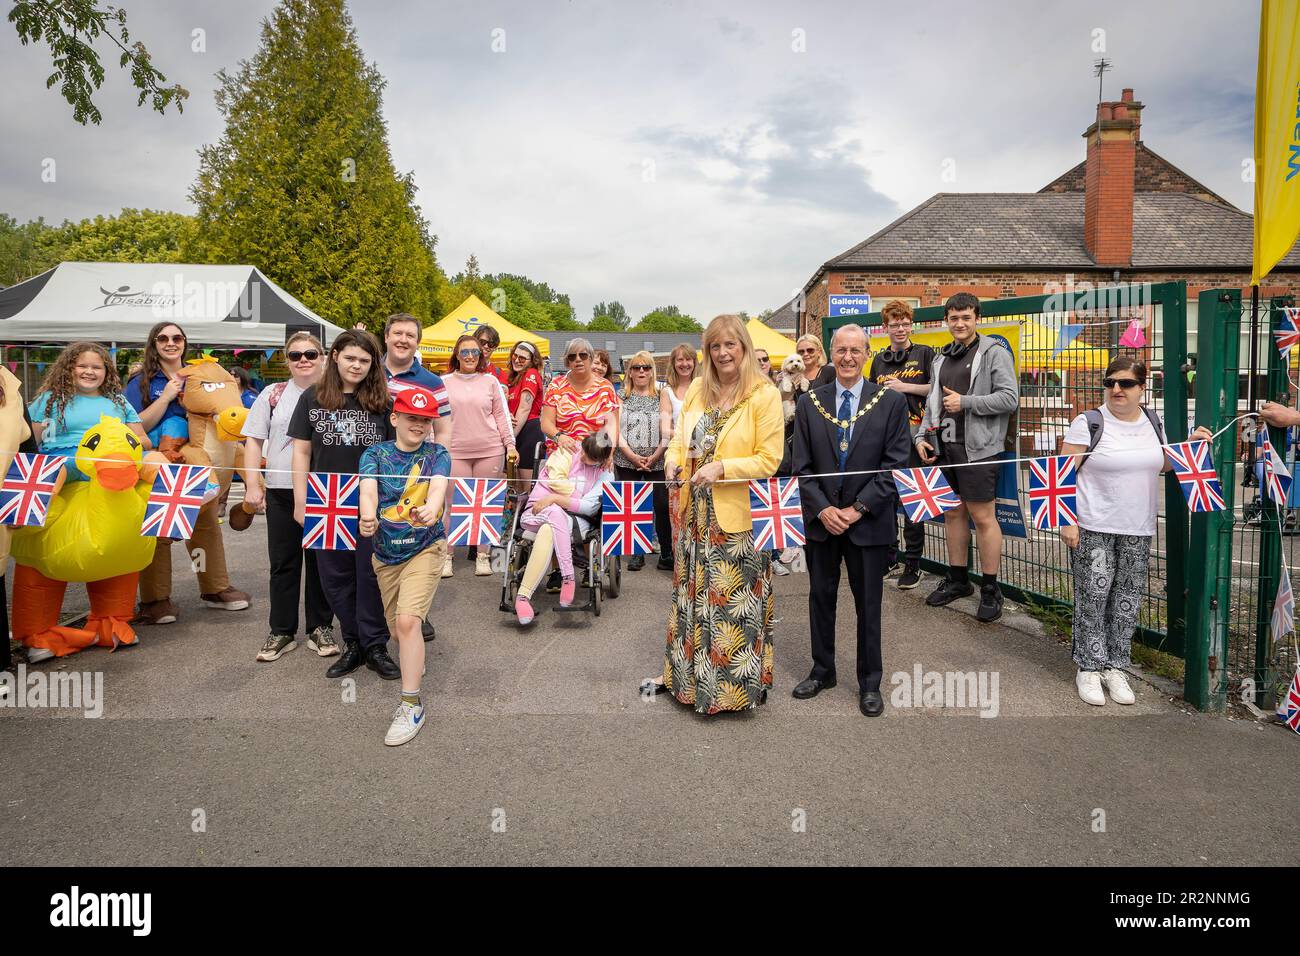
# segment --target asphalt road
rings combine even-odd
[[[805,575],[777,579],[776,687],[768,705],[752,713],[705,719],[664,697],[647,703],[637,693],[638,680],[660,666],[668,577],[651,569],[625,575],[625,590],[600,619],[544,613],[526,633],[497,610],[498,581],[473,577],[464,561],[434,602],[439,638],[428,646],[428,727],[400,749],[382,746],[398,686],[358,670],[353,703],[304,645],[272,665],[253,660],[266,631],[267,565],[261,520],[248,533],[227,533],[233,579],[256,599],[251,610],[232,613],[203,609],[189,571],[177,571],[178,624],[142,629],[140,646],[111,653],[97,649],[35,668],[102,671],[106,695],[102,719],[86,719],[76,711],[0,708],[0,864],[562,864],[595,863],[1083,864],[1238,865],[1292,863],[1300,841],[1283,799],[1300,781],[1299,740],[1285,729],[1187,712],[1149,685],[1136,681],[1137,706],[1090,708],[1075,696],[1068,650],[1021,617],[987,627],[973,621],[973,605],[935,610],[922,605],[933,579],[907,594],[887,586],[885,617],[886,714],[870,720],[856,710],[850,597],[841,591],[839,686],[808,702],[788,696],[810,667]],[[997,717],[981,718],[975,709],[891,706],[892,673],[971,671],[998,675]]]

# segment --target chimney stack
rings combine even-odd
[[[1140,113],[1144,105],[1134,100],[1133,89],[1123,89],[1121,100],[1098,103],[1096,121],[1083,134],[1087,143],[1085,174],[1084,233],[1086,248],[1100,267],[1128,267],[1132,262],[1133,204],[1136,146],[1140,138]]]

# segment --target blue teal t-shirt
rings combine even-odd
[[[378,488],[378,528],[373,538],[374,555],[384,564],[401,564],[430,547],[446,536],[441,519],[430,525],[413,524],[409,509],[424,504],[431,479],[438,476],[449,477],[451,469],[451,456],[444,446],[427,441],[417,450],[410,452],[401,451],[393,440],[367,447],[361,458],[359,469],[360,475],[376,477]]]
[[[49,422],[40,443],[44,451],[55,454],[72,454],[87,430],[97,425],[101,417],[113,418],[126,424],[139,423],[140,419],[135,409],[123,399],[116,402],[103,396],[74,395],[65,408],[61,420],[55,418],[55,404],[48,392],[42,392],[28,405],[28,412],[32,422]]]
[[[175,437],[188,438],[188,423],[186,410],[178,398],[171,400],[160,421],[148,433],[151,442],[157,447],[162,437]],[[168,382],[167,375],[158,372],[145,387],[140,373],[131,378],[124,390],[125,398],[137,412],[142,411],[160,397]]]

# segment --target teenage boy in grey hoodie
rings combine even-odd
[[[931,388],[914,442],[923,463],[961,467],[944,467],[943,474],[963,504],[944,514],[949,575],[927,599],[927,605],[938,607],[974,593],[967,566],[970,535],[969,522],[973,520],[978,537],[982,575],[978,620],[989,623],[1001,616],[1003,599],[997,580],[1003,538],[994,513],[1000,454],[1004,451],[1009,422],[1019,406],[1018,382],[1012,354],[1001,342],[976,332],[981,306],[976,296],[964,292],[953,295],[946,301],[943,313],[954,342],[939,350],[930,374]]]

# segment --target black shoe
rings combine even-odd
[[[920,568],[908,565],[896,583],[897,588],[904,590],[914,589],[918,586],[921,578]]]
[[[426,619],[422,621],[421,628],[423,639],[426,643],[435,640],[436,634],[434,626]]]
[[[359,643],[355,641],[345,641],[343,651],[331,666],[326,671],[326,678],[338,678],[354,672],[365,661]]]
[[[884,710],[883,700],[879,691],[866,691],[861,693],[860,698],[860,709],[863,714],[870,717],[879,716]]]
[[[383,645],[378,645],[370,648],[365,655],[365,663],[368,668],[378,673],[380,677],[386,680],[398,680],[401,676],[400,668],[391,658]]]
[[[665,560],[662,555],[656,563],[656,570],[672,572],[674,569],[674,564],[672,559]]]
[[[639,692],[642,696],[657,695],[668,692],[668,688],[662,679],[654,678],[646,678],[639,684]]]
[[[644,568],[645,564],[645,556],[639,554],[631,557],[626,568],[630,571],[638,571]]]
[[[962,597],[971,596],[974,592],[974,586],[968,581],[960,584],[949,579],[945,578],[940,584],[926,599],[926,604],[933,607],[944,606]]]
[[[1003,604],[1003,596],[997,583],[981,586],[981,600],[976,616],[979,621],[987,623],[997,620],[1002,614]]]
[[[562,581],[560,572],[556,570],[548,577],[546,585],[546,593],[551,594],[556,594],[560,593]]]
[[[792,696],[798,699],[809,699],[814,697],[822,691],[835,687],[837,682],[834,676],[825,679],[821,679],[811,676],[795,686],[792,691]]]

